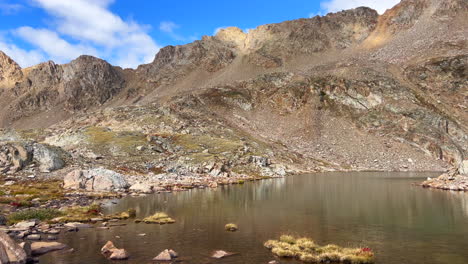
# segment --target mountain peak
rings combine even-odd
[[[21,67],[12,59],[2,51],[0,51],[0,81],[3,81],[4,79],[8,80],[14,78],[21,77],[22,73],[21,72]]]

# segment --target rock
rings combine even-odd
[[[3,244],[0,243],[0,264],[7,264],[9,263],[9,259],[8,254]]]
[[[468,177],[468,159],[462,161],[459,167],[459,173],[463,175],[467,175]]]
[[[268,264],[279,264],[279,262],[275,260],[271,260],[273,261],[268,262]]]
[[[34,144],[33,149],[33,158],[40,164],[39,168],[41,172],[48,172],[60,169],[64,167],[65,163],[61,156],[57,147],[53,147],[40,144]]]
[[[105,254],[108,253],[109,253],[116,249],[116,248],[112,241],[108,241],[101,249],[101,253]]]
[[[271,163],[269,159],[265,157],[257,156],[252,156],[249,158],[249,162],[254,164],[259,167],[266,167],[270,165],[271,165]]]
[[[71,223],[66,223],[64,226],[68,228],[92,228],[93,226],[91,225],[78,222],[69,222]]]
[[[26,263],[28,257],[24,249],[19,245],[15,243],[15,241],[10,238],[10,236],[5,233],[1,231],[0,232],[0,249],[0,256],[3,255],[0,259],[4,258],[5,252],[8,257],[8,261],[3,263],[15,263],[22,264]]]
[[[234,255],[234,253],[228,252],[222,250],[218,250],[214,252],[213,253],[211,257],[214,258],[219,259],[230,256]]]
[[[65,176],[64,181],[64,189],[85,189],[89,191],[122,191],[129,187],[129,185],[123,176],[123,175],[113,171],[101,168],[97,168],[89,170],[76,170],[71,172]]]
[[[109,259],[114,260],[123,260],[128,259],[130,255],[129,254],[125,249],[114,249],[109,257]]]
[[[66,246],[67,245],[57,242],[35,242],[31,244],[32,255],[41,255],[52,251],[61,250],[65,248]]]
[[[101,253],[105,255],[108,258],[112,260],[121,260],[128,259],[129,257],[129,253],[124,249],[120,249],[116,247],[112,241],[108,241],[101,249]]]
[[[5,173],[14,173],[20,171],[32,161],[32,149],[31,145],[23,142],[15,142],[1,143],[0,141],[0,174]]]
[[[32,235],[28,235],[26,238],[26,239],[31,240],[41,240],[41,235],[37,234],[30,234]]]
[[[29,229],[36,226],[37,225],[37,221],[35,220],[32,220],[28,221],[24,221],[18,222],[18,223],[14,225],[14,227],[20,229],[25,229],[23,230]]]
[[[177,258],[178,257],[178,253],[171,249],[169,249],[169,252],[172,258]]]
[[[128,189],[131,191],[142,193],[149,194],[153,192],[153,186],[149,185],[150,184],[141,183],[137,183],[133,185]]]
[[[52,235],[48,235],[47,238],[47,240],[57,240],[57,236]]]
[[[171,261],[172,259],[177,257],[177,253],[174,252],[175,251],[170,250],[166,249],[167,250],[162,251],[159,255],[154,258],[153,259],[153,260],[158,261]],[[174,253],[173,254],[171,254],[171,253],[171,251]],[[173,255],[174,254],[174,256]]]
[[[22,248],[23,248],[23,249],[28,257],[29,259],[32,255],[32,251],[31,244],[30,242],[23,242],[18,245]]]
[[[145,147],[144,146],[138,146],[135,148],[139,151],[141,151],[145,150]]]

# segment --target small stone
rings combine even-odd
[[[41,236],[38,234],[30,234],[32,235],[28,235],[26,238],[26,239],[31,240],[41,240]]]
[[[92,226],[92,225],[76,222],[69,222],[71,223],[67,223],[63,226],[70,228],[91,228]]]
[[[114,249],[109,257],[109,259],[114,260],[124,260],[129,258],[129,253],[124,249]]]
[[[160,254],[154,258],[153,259],[153,260],[158,261],[171,261],[172,259],[172,257],[168,249],[167,249],[163,251]]]
[[[218,250],[214,252],[213,253],[211,257],[214,258],[219,259],[230,256],[234,255],[234,253],[228,252],[222,250]]]

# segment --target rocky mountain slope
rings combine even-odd
[[[71,154],[66,167],[77,166],[84,167],[98,165],[126,172],[145,174],[151,172],[168,171],[183,174],[192,173],[220,175],[243,174],[276,175],[286,172],[333,170],[441,170],[461,164],[468,155],[468,2],[464,0],[404,0],[381,16],[374,10],[363,7],[317,17],[261,26],[246,33],[237,28],[225,28],[215,35],[183,46],[169,46],[160,50],[153,62],[134,69],[122,69],[97,58],[84,55],[65,65],[46,62],[23,70],[4,53],[0,52],[0,126],[4,129],[0,140],[17,141],[31,140],[63,148]]]

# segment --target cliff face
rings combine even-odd
[[[284,146],[283,153],[294,153],[294,159],[285,154],[281,158],[302,163],[304,168],[326,167],[356,169],[424,169],[416,164],[425,164],[426,169],[441,169],[445,162],[457,164],[468,156],[468,80],[467,76],[468,50],[468,3],[464,0],[404,0],[381,16],[374,10],[363,7],[324,16],[261,26],[246,33],[236,27],[220,30],[216,35],[182,46],[171,46],[161,49],[152,63],[140,66],[135,70],[123,70],[97,58],[82,56],[68,64],[60,65],[48,62],[24,70],[4,54],[0,52],[0,127],[33,128],[37,127],[64,128],[86,111],[88,115],[82,123],[107,127],[112,117],[108,115],[101,116],[103,110],[120,105],[125,113],[134,105],[147,110],[155,103],[163,108],[157,111],[177,113],[179,122],[191,127],[194,123],[213,124],[204,117],[213,117],[226,128],[260,141]],[[137,122],[138,115],[131,110],[132,116],[139,127],[146,125]],[[172,128],[171,133],[177,134],[180,129]],[[196,121],[186,121],[187,115]],[[154,129],[157,124],[146,124]]]

